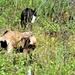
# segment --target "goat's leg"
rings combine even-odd
[[[9,43],[7,48],[8,50],[9,55],[12,57],[13,55],[13,48],[12,43]]]

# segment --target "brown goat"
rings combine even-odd
[[[0,38],[1,47],[6,48],[7,48],[8,52],[8,53],[12,54],[13,52],[13,48],[18,46],[21,47],[22,47],[24,53],[30,53],[31,48],[33,50],[34,50],[36,46],[36,39],[34,35],[33,36],[32,32],[26,32],[22,33],[17,31],[8,30],[5,32],[4,33]],[[5,45],[5,46],[4,47],[4,45]]]

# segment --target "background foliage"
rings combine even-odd
[[[75,40],[75,0],[0,0],[0,35],[2,35],[2,33],[8,29],[17,30],[22,32],[25,31],[21,28],[20,21],[20,17],[22,10],[26,8],[27,7],[29,7],[33,9],[37,8],[36,9],[37,13],[37,17],[36,21],[33,25],[33,29],[32,31],[35,35],[37,39],[37,45],[36,49],[32,52],[33,63],[31,64],[28,63],[28,62],[30,59],[28,54],[27,59],[24,58],[22,54],[23,53],[17,54],[16,54],[14,49],[14,64],[12,64],[11,59],[8,55],[7,52],[7,50],[0,48],[0,75],[27,75],[29,67],[30,68],[31,65],[31,69],[33,73],[34,71],[34,75],[75,75]]]

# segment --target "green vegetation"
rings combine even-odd
[[[27,62],[30,60],[29,55],[27,55],[27,59],[24,58],[22,54],[23,53],[17,54],[16,54],[14,49],[14,64],[12,64],[11,59],[8,55],[7,52],[7,50],[0,48],[0,75],[27,75],[28,71],[28,69],[31,65],[31,68],[34,73],[34,75],[75,75],[75,40],[75,6],[75,1],[73,0],[0,0],[0,35],[2,35],[2,33],[8,29],[17,30],[22,32],[25,31],[21,28],[20,21],[20,17],[21,13],[24,8],[29,7],[33,9],[37,8],[37,17],[36,21],[33,25],[33,30],[31,31],[35,34],[37,41],[37,45],[36,49],[32,52],[32,56],[33,62],[34,63],[30,64]],[[73,15],[73,21],[71,18]],[[70,21],[69,19],[70,17]]]

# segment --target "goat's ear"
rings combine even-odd
[[[33,10],[36,11],[36,8]]]
[[[36,7],[34,10],[34,13],[36,13]]]
[[[33,12],[35,16],[37,16],[36,7]]]
[[[27,44],[31,43],[30,42],[30,39],[28,37],[25,42]]]
[[[28,8],[24,9],[27,11],[30,9]]]
[[[29,45],[30,41],[30,39],[28,38],[22,38],[23,44],[24,42],[24,47],[27,47]]]

